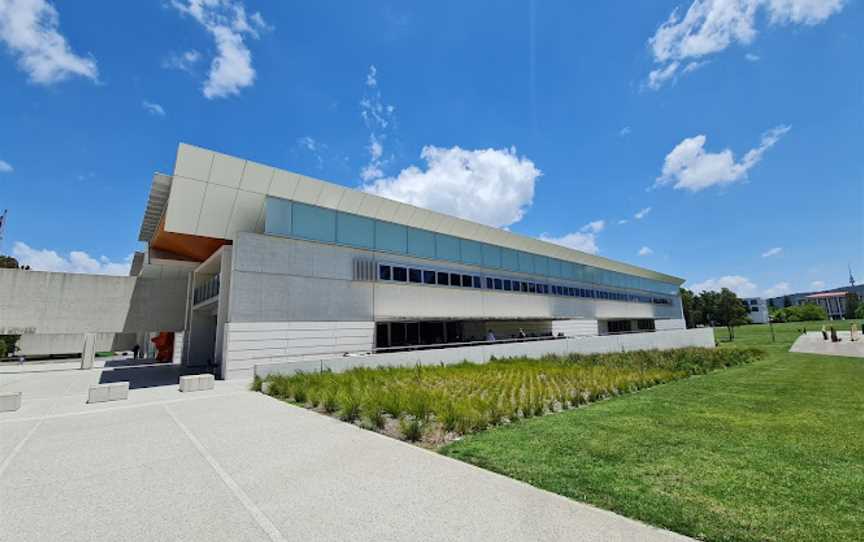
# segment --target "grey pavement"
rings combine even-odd
[[[86,405],[86,386],[100,379],[101,371],[46,371],[11,374],[0,366],[0,391],[24,391],[24,405],[18,412],[0,413],[0,540],[21,542],[33,540],[203,540],[469,540],[668,541],[689,539],[601,510],[431,452],[247,390],[247,382],[217,382],[215,390],[183,394],[174,385],[133,389],[127,401]]]
[[[864,358],[864,338],[859,331],[856,342],[851,341],[851,335],[849,331],[838,331],[837,334],[841,341],[834,343],[829,340],[825,341],[821,332],[809,332],[798,337],[790,349],[790,352],[819,354],[828,355],[854,357],[860,357]]]

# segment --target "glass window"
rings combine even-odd
[[[548,275],[549,258],[545,256],[535,255],[533,256],[534,264],[534,273],[542,275]]]
[[[482,288],[481,277],[475,275],[475,276],[472,277],[472,280],[473,288],[478,288],[476,289]]]
[[[269,234],[284,235],[291,235],[292,207],[292,202],[281,198],[266,197],[265,224],[265,233]]]
[[[510,280],[504,279],[502,283],[503,287],[503,290],[508,291],[512,291],[512,283]]]
[[[421,270],[417,269],[409,269],[408,275],[409,277],[409,282],[416,283],[422,283],[422,275]]]
[[[520,272],[529,273],[534,273],[534,259],[533,255],[520,251],[518,253],[518,264]]]
[[[471,275],[462,275],[461,286],[470,288],[472,285],[472,279]]]
[[[530,290],[529,289],[528,283],[524,282],[522,282],[520,283],[521,291],[526,293]]]
[[[534,283],[528,283],[528,292],[531,293],[536,293],[536,284]]]
[[[501,259],[502,257],[501,248],[496,246],[483,243],[482,246],[482,252],[483,266],[491,268],[500,268],[502,265]]]
[[[451,273],[450,276],[450,285],[453,286],[460,286],[461,282],[461,275],[456,273]]]
[[[482,265],[483,261],[482,250],[482,245],[478,242],[464,239],[460,239],[460,245],[461,261],[466,264],[473,265]]]
[[[541,286],[542,292],[543,294],[547,294],[549,293],[549,289],[547,284],[543,284],[539,286]]]
[[[489,277],[486,277],[486,288],[489,289],[493,289],[493,279]]]
[[[501,248],[501,267],[508,270],[513,271],[518,271],[519,269],[518,255],[517,251],[505,248]]]
[[[439,259],[454,261],[460,261],[460,243],[459,239],[446,235],[440,234],[436,234],[436,257]]]
[[[573,262],[562,261],[561,266],[561,276],[565,278],[573,279],[577,277],[575,277],[575,268]]]
[[[391,280],[391,267],[387,265],[379,265],[379,280]]]
[[[332,243],[336,241],[336,211],[294,202],[292,214],[292,231],[293,235],[301,238]]]
[[[432,285],[436,284],[436,271],[423,270],[423,283]]]
[[[374,248],[374,220],[368,218],[346,213],[337,212],[337,241],[338,243],[361,248]]]
[[[402,282],[406,282],[407,278],[407,269],[403,267],[397,267],[393,266],[393,280]]]
[[[406,253],[407,249],[407,229],[405,226],[382,221],[375,221],[375,249],[380,250],[398,253]]]
[[[415,256],[433,259],[435,258],[435,233],[414,228],[407,228],[407,253]]]
[[[437,284],[442,285],[449,285],[449,277],[448,273],[442,272],[437,272]]]
[[[549,275],[558,278],[562,277],[562,264],[563,262],[557,259],[551,258],[549,261]]]
[[[497,278],[495,278],[494,281],[494,289],[499,290],[503,289],[502,288],[502,280]]]

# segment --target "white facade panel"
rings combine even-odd
[[[268,193],[276,170],[270,167],[247,160],[240,185],[241,189],[248,192],[254,192],[263,195]]]
[[[240,187],[240,181],[245,167],[246,161],[241,159],[219,153],[215,153],[209,179],[210,183],[236,189]]]
[[[273,196],[292,200],[299,180],[299,175],[281,170],[276,170],[270,185],[269,194]]]
[[[188,178],[175,176],[172,182],[171,195],[168,202],[165,218],[165,229],[172,232],[189,233],[196,232],[207,185],[207,183]]]
[[[194,179],[201,181],[207,181],[210,176],[210,172],[215,152],[193,146],[181,143],[179,146],[174,169],[174,175]]]
[[[292,197],[293,200],[303,203],[314,205],[317,203],[318,197],[322,191],[323,187],[322,183],[318,182],[313,179],[300,175],[299,174],[296,188]]]
[[[225,217],[231,217],[238,190],[214,184],[208,184],[196,231],[196,235],[219,238],[225,238],[229,223]]]
[[[661,330],[686,329],[686,321],[682,318],[672,318],[668,319],[659,319],[655,320],[655,330]]]
[[[265,196],[262,194],[240,190],[237,193],[231,217],[225,237],[228,239],[234,239],[238,233],[243,232],[255,231],[257,227],[259,217],[265,202]]]

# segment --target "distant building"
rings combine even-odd
[[[810,302],[813,300],[808,300],[809,296],[826,293],[839,293],[844,296],[849,292],[855,292],[860,298],[864,298],[864,285],[856,285],[852,286],[840,287],[826,290],[794,293],[770,298],[766,299],[769,310],[780,309],[787,305],[785,300],[788,300],[788,306],[798,306],[804,303]]]
[[[766,300],[762,298],[743,298],[742,300],[748,311],[749,317],[753,323],[769,323],[769,317],[768,306]]]
[[[801,304],[809,303],[816,304],[824,309],[830,320],[840,320],[844,318],[846,313],[846,298],[847,292],[843,291],[837,291],[835,292],[825,292],[813,294],[805,297]]]

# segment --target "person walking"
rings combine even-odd
[[[133,353],[133,359],[138,359],[138,358],[140,347],[138,344],[135,344],[132,349]]]
[[[496,337],[492,330],[491,329],[487,331],[487,335],[486,340],[490,342],[492,342],[496,341]]]

